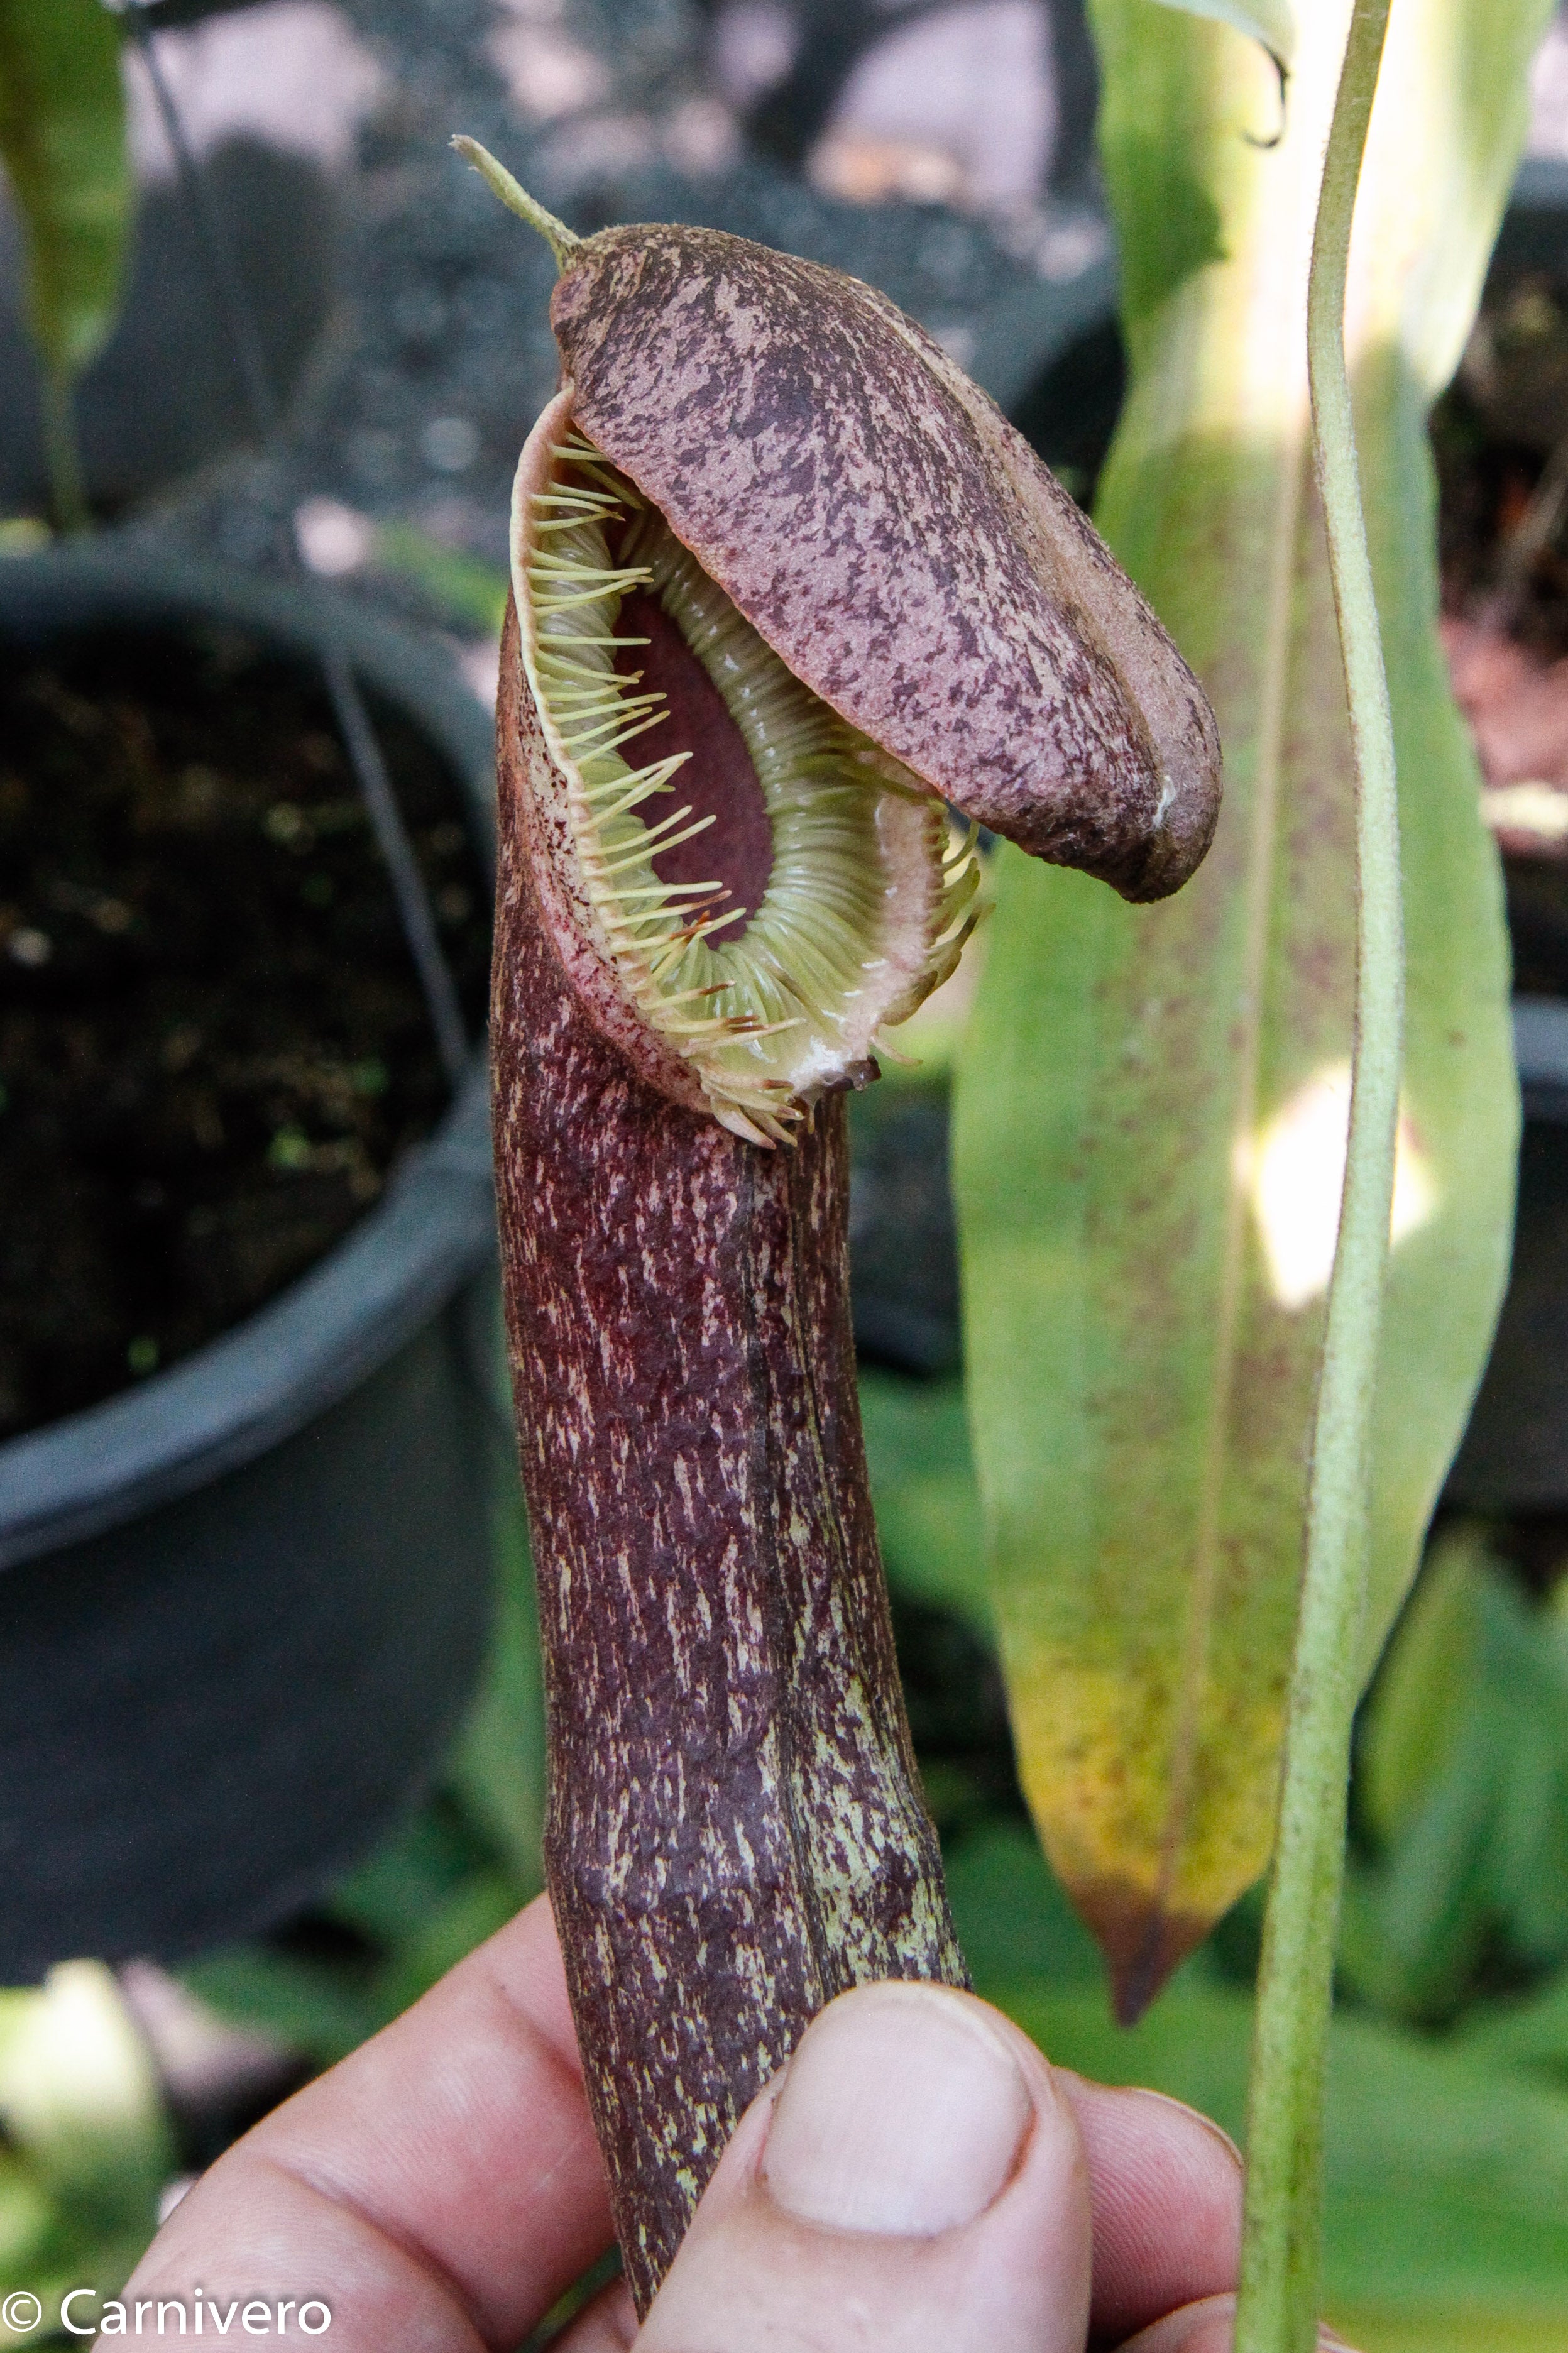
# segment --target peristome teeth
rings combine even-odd
[[[717,1118],[756,1142],[784,1141],[818,1094],[865,1065],[879,1027],[906,1018],[952,966],[972,923],[978,874],[972,841],[952,851],[942,805],[793,677],[665,522],[590,444],[575,433],[556,448],[551,486],[534,494],[524,576],[531,617],[530,680],[567,793],[572,832],[584,891],[625,986],[645,1018],[694,1066]],[[658,597],[731,712],[754,767],[773,831],[773,865],[761,900],[738,934],[713,882],[664,883],[652,860],[713,825],[679,804],[680,772],[691,754],[677,745],[638,766],[626,754],[660,725],[666,696],[618,673],[616,657],[637,639],[616,633],[621,605],[633,590]]]

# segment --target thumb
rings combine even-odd
[[[683,2244],[636,2341],[635,2353],[747,2353],[763,2343],[784,2353],[1081,2353],[1089,2316],[1090,2227],[1087,2165],[1073,2115],[1036,2048],[997,2013],[971,1996],[927,1984],[886,1981],[841,1995],[812,2024],[786,2066],[747,2111],[706,2190]]]

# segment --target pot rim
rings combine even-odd
[[[0,1570],[101,1534],[243,1465],[303,1428],[384,1365],[494,1253],[487,1050],[479,1047],[455,1100],[430,1137],[403,1159],[379,1203],[310,1271],[231,1330],[137,1387],[0,1445]],[[450,762],[463,790],[480,857],[494,876],[493,724],[437,640],[311,579],[271,580],[210,563],[97,548],[59,551],[0,563],[0,629],[15,638],[132,618],[144,626],[205,619],[243,628],[313,659],[328,638],[347,655],[361,681],[415,719]]]
[[[1554,1125],[1568,1124],[1568,998],[1555,996],[1515,993],[1510,1001],[1515,1054],[1527,1120]]]

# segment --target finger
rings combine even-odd
[[[1092,2328],[1095,2337],[1113,2345],[1163,2316],[1236,2287],[1238,2274],[1243,2176],[1239,2154],[1219,2127],[1194,2110],[1155,2092],[1107,2088],[1060,2068],[1056,2075],[1076,2115],[1089,2166],[1093,2222]]]
[[[553,1924],[542,1897],[459,1965],[403,2018],[266,2119],[213,2167],[182,2202],[140,2265],[125,2297],[205,2297],[321,2298],[331,2308],[333,2353],[384,2353],[390,2344],[444,2353],[517,2342],[611,2241],[603,2169],[589,2121]]]
[[[1089,2226],[1088,2172],[1074,2116],[1037,2050],[1003,2018],[972,1997],[931,1985],[884,1982],[843,1994],[814,2021],[786,2067],[747,2112],[721,2160],[636,2344],[636,2353],[729,2353],[758,2344],[835,2353],[1082,2353],[1089,2310]]]
[[[1174,2312],[1121,2346],[1119,2353],[1232,2353],[1236,2308],[1235,2295],[1228,2294],[1205,2299],[1181,2311]],[[1318,2337],[1319,2353],[1352,2353],[1337,2337],[1324,2327]]]

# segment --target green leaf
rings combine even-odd
[[[1471,1526],[1446,1533],[1399,1627],[1366,1709],[1360,1779],[1363,1815],[1384,1848],[1380,1862],[1352,1870],[1342,1937],[1342,1973],[1363,1999],[1409,2018],[1445,2019],[1461,2009],[1485,1960],[1534,1971],[1557,1963],[1568,1947],[1568,1653],[1557,1615],[1529,1603]]]
[[[1479,1672],[1480,1639],[1478,1585],[1485,1542],[1467,1527],[1448,1534],[1436,1546],[1388,1651],[1363,1716],[1356,1788],[1363,1821],[1382,1846],[1396,1841],[1433,1786],[1455,1744],[1461,1695]]]
[[[321,2066],[330,2066],[356,2048],[385,2021],[369,1989],[366,1970],[355,1972],[325,1960],[308,1960],[256,1945],[236,1947],[203,1957],[180,1971],[183,1982],[205,2003],[236,2024],[258,2029]]]
[[[962,1385],[959,1381],[919,1382],[867,1368],[859,1377],[861,1411],[878,1529],[889,1578],[895,1588],[914,1599],[952,1610],[989,1641],[993,1633],[983,1522],[973,1471]]]
[[[1568,2331],[1552,2303],[1535,2311],[1504,2308],[1489,2298],[1479,2307],[1471,2301],[1445,2309],[1422,2306],[1413,2310],[1342,2306],[1334,2314],[1340,2327],[1367,2353],[1476,2353],[1479,2345],[1489,2353],[1568,2353]]]
[[[1297,35],[1289,0],[1159,0],[1159,4],[1188,15],[1221,22],[1255,39],[1284,68],[1291,65]]]
[[[1349,5],[1334,0],[1302,21],[1283,137],[1266,150],[1248,135],[1275,94],[1271,65],[1221,27],[1133,0],[1094,0],[1103,79],[1101,146],[1121,237],[1131,388],[1100,493],[1100,524],[1206,684],[1226,744],[1226,801],[1208,862],[1168,905],[1130,910],[1096,885],[1003,852],[988,958],[960,1068],[955,1141],[972,1417],[1022,1779],[1049,1852],[1126,1987],[1155,1981],[1267,1864],[1301,1548],[1307,1448],[1342,1162],[1352,977],[1352,777],[1341,660],[1310,467],[1303,316],[1315,187]],[[1525,74],[1549,0],[1435,0],[1394,12],[1359,210],[1348,309],[1361,454],[1400,767],[1409,988],[1401,1168],[1374,1437],[1370,1669],[1397,1609],[1484,1359],[1507,1267],[1517,1125],[1499,867],[1479,819],[1476,763],[1449,696],[1436,628],[1435,497],[1425,414],[1460,352],[1525,129]]]
[[[498,1407],[506,1415],[507,1433],[497,1423],[488,1434],[491,1536],[497,1572],[497,1609],[485,1675],[442,1774],[442,1782],[476,1827],[484,1832],[514,1877],[514,1911],[532,1897],[543,1885],[542,1841],[545,1793],[544,1705],[536,1600],[525,1509],[510,1430],[510,1392],[498,1389]],[[504,1362],[498,1355],[499,1380],[507,1384]]]
[[[998,1821],[965,1838],[945,1860],[946,1884],[959,1938],[978,1991],[1031,1978],[1057,1988],[1094,1985],[1099,1976],[1097,1951],[1036,1842],[1024,1825]]]
[[[1331,2030],[1326,2151],[1325,2298],[1330,2319],[1364,2353],[1563,2353],[1568,2345],[1568,2096],[1397,2030],[1342,2014]],[[1183,1981],[1131,2033],[1113,2026],[1100,1999],[1023,1983],[991,1992],[1055,2062],[1106,2082],[1149,2086],[1196,2106],[1243,2139],[1252,2007],[1246,1997]]]
[[[26,2280],[48,2258],[48,2242],[57,2225],[57,2208],[37,2166],[19,2153],[0,2147],[0,2286]]]
[[[132,206],[116,22],[98,0],[0,0],[0,153],[11,183],[24,232],[28,321],[47,370],[61,380],[76,376],[101,347],[115,320],[127,251]]]
[[[450,613],[457,623],[499,636],[504,620],[510,583],[506,570],[452,548],[402,519],[382,523],[375,532],[374,558],[379,567],[409,579]]]
[[[398,2016],[479,1945],[505,1926],[519,1911],[518,1889],[508,1873],[495,1872],[470,1875],[435,1912],[401,1940],[388,1967],[378,1976],[374,1991],[382,2021]]]
[[[1460,2007],[1496,1921],[1489,1874],[1489,1846],[1495,1833],[1505,1764],[1507,1730],[1493,1704],[1461,1705],[1462,1723],[1446,1766],[1389,1861],[1381,1870],[1352,1869],[1348,1876],[1340,1948],[1341,1975],[1363,1999],[1397,2016],[1435,2021],[1450,2016]]]
[[[1488,1893],[1509,1959],[1534,1971],[1559,1963],[1568,1950],[1568,1654],[1559,1620],[1529,1602],[1501,1573],[1492,1574],[1481,1592],[1485,1650],[1479,1706],[1489,1711],[1500,1763],[1500,1791],[1496,1820],[1488,1848]]]
[[[1456,2028],[1456,2042],[1475,2062],[1492,2070],[1513,2069],[1540,2073],[1568,2094],[1568,1972],[1557,1976],[1527,1999],[1477,2007]]]
[[[376,1947],[395,1949],[405,1940],[420,1935],[428,1916],[489,1863],[481,1844],[447,1806],[428,1800],[405,1818],[332,1891],[325,1905],[333,1917]]]

